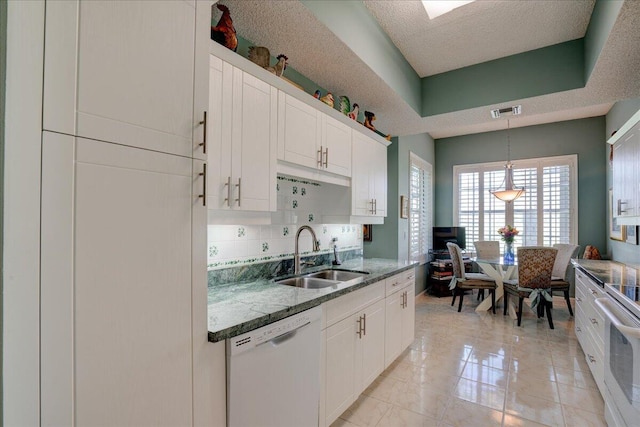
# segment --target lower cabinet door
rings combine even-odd
[[[385,300],[380,301],[368,307],[363,311],[364,317],[364,324],[362,337],[357,341],[356,358],[356,397],[384,371],[385,352]],[[358,363],[360,359],[362,363]]]
[[[402,324],[403,310],[402,306],[403,298],[403,291],[399,291],[394,293],[386,298],[386,311],[385,315],[386,319],[385,326],[385,367],[387,367],[401,354],[402,328]]]
[[[358,326],[356,316],[351,316],[333,325],[326,330],[326,358],[325,403],[326,425],[330,425],[335,420],[355,401],[356,396],[355,379],[356,345]]]
[[[196,206],[191,159],[147,150],[44,132],[42,161],[41,326],[41,417],[44,425],[143,425],[166,426],[193,424],[192,339],[192,207]]]
[[[405,303],[402,312],[401,348],[401,352],[413,343],[415,336],[415,283],[413,283],[402,290],[405,294]]]

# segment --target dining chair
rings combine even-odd
[[[451,305],[453,306],[458,295],[460,298],[458,308],[459,313],[462,307],[464,292],[467,290],[484,289],[488,289],[491,295],[492,300],[492,310],[495,315],[495,291],[497,286],[495,281],[488,276],[483,274],[465,273],[461,248],[456,244],[450,242],[446,244],[451,258],[454,276],[450,288],[453,293],[453,297]]]
[[[537,246],[530,246],[517,248],[518,266],[518,278],[515,280],[505,280],[503,283],[504,287],[504,310],[503,315],[507,315],[508,297],[511,295],[519,297],[517,318],[518,326],[521,326],[523,303],[524,298],[532,297],[532,309],[537,309],[538,318],[542,317],[545,310],[546,312],[550,329],[554,329],[551,313],[551,279],[553,268],[558,250],[556,248]]]
[[[580,245],[564,244],[559,243],[552,246],[558,250],[552,271],[551,286],[550,294],[552,295],[554,291],[563,292],[564,296],[569,312],[572,317],[574,316],[571,305],[569,293],[570,287],[569,276],[570,272],[569,265],[571,259],[576,257],[579,251]]]
[[[496,259],[500,258],[500,246],[499,241],[475,241],[474,245],[476,252],[476,257],[479,259]],[[484,299],[484,289],[480,289],[478,293],[478,300]],[[490,278],[484,278],[484,280],[490,280]]]
[[[476,257],[480,259],[496,259],[500,257],[500,246],[499,241],[479,241],[473,242],[476,250]]]

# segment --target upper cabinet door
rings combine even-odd
[[[379,216],[386,217],[387,213],[387,147],[384,145],[375,141],[372,141],[373,146],[371,147],[372,153],[372,160],[371,167],[373,193],[372,197],[374,200],[374,215]]]
[[[232,142],[234,152],[232,156],[232,183],[234,190],[235,208],[254,211],[276,211],[277,194],[276,157],[277,123],[276,117],[277,107],[277,89],[245,72],[235,68],[234,72],[233,121]]]
[[[214,1],[203,1],[201,0],[196,2],[195,46],[194,71],[193,106],[193,130],[192,134],[193,142],[193,157],[198,159],[207,160],[207,148],[208,140],[207,129],[209,98],[208,99],[209,65],[209,46],[211,42],[210,36],[211,18],[211,6]]]
[[[167,1],[158,2],[140,1],[47,1],[46,14],[43,125],[44,129],[89,138],[191,157],[195,152],[194,141],[201,140],[204,127],[198,123],[203,119],[203,111],[197,111],[194,118],[194,82],[196,23],[195,2]]]
[[[322,116],[322,135],[321,148],[323,157],[321,167],[326,171],[349,177],[351,176],[351,149],[352,129],[348,126],[331,117],[324,114]]]
[[[314,108],[282,92],[279,92],[278,105],[278,159],[313,168],[318,168],[322,162],[319,144],[321,137],[321,125],[320,112]]]

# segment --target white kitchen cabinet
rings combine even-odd
[[[384,280],[326,303],[325,309],[327,325],[326,329],[325,362],[323,369],[325,376],[322,390],[325,414],[325,425],[329,425],[339,417],[357,398],[360,394],[384,369],[385,310],[384,295]]]
[[[386,295],[385,348],[385,367],[387,367],[414,341],[415,317],[415,271],[412,269],[386,279]]]
[[[640,165],[640,122],[634,126],[617,140],[613,147],[614,151],[612,171],[613,175],[613,214],[621,224],[635,224],[634,220],[628,221],[624,221],[634,217],[640,219],[640,212],[638,208],[640,203],[640,171],[638,170]]]
[[[606,298],[606,294],[605,290],[588,277],[581,269],[575,269],[575,304],[576,308],[575,325],[576,336],[583,350],[588,365],[601,393],[605,393],[604,384],[604,346],[605,324],[604,317],[600,310],[595,303],[595,299],[600,298]]]
[[[207,92],[206,64],[194,52],[200,55],[209,36],[210,18],[209,2],[165,1],[159,2],[137,1],[47,1],[46,8],[43,115],[43,129],[51,131],[189,157],[206,158],[200,143],[204,141],[204,110],[206,101],[201,94]]]
[[[350,177],[352,172],[351,159],[352,129],[348,126],[311,106],[281,91],[278,97],[278,159],[284,161],[316,170],[322,172],[327,172],[343,176]]]
[[[207,408],[197,407],[195,401],[207,398],[209,385],[201,383],[203,346],[207,343],[206,302],[206,281],[201,281],[206,270],[205,241],[196,235],[206,229],[206,210],[199,196],[203,189],[202,162],[178,156],[44,131],[42,160],[41,321],[41,419],[43,425],[187,425],[210,422],[200,416]]]
[[[386,217],[387,195],[387,147],[364,134],[353,132],[352,144],[352,157],[353,161],[352,174],[352,215],[358,216],[381,217]]]
[[[276,176],[277,98],[277,90],[268,84],[214,56],[210,56],[208,137],[208,147],[209,165],[207,185],[208,189],[208,208],[217,210],[228,209],[250,211],[275,211],[277,199],[276,194],[277,180]]]

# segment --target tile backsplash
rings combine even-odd
[[[320,254],[331,252],[333,248],[332,238],[337,238],[338,251],[362,249],[362,226],[355,224],[322,224],[323,215],[345,215],[348,205],[344,190],[333,185],[282,176],[278,176],[277,201],[278,212],[272,214],[272,225],[208,225],[208,269],[216,269],[293,257],[294,253],[296,231],[303,224],[309,225],[314,231],[320,243]],[[312,237],[308,231],[303,231],[299,240],[300,255],[312,254]]]

